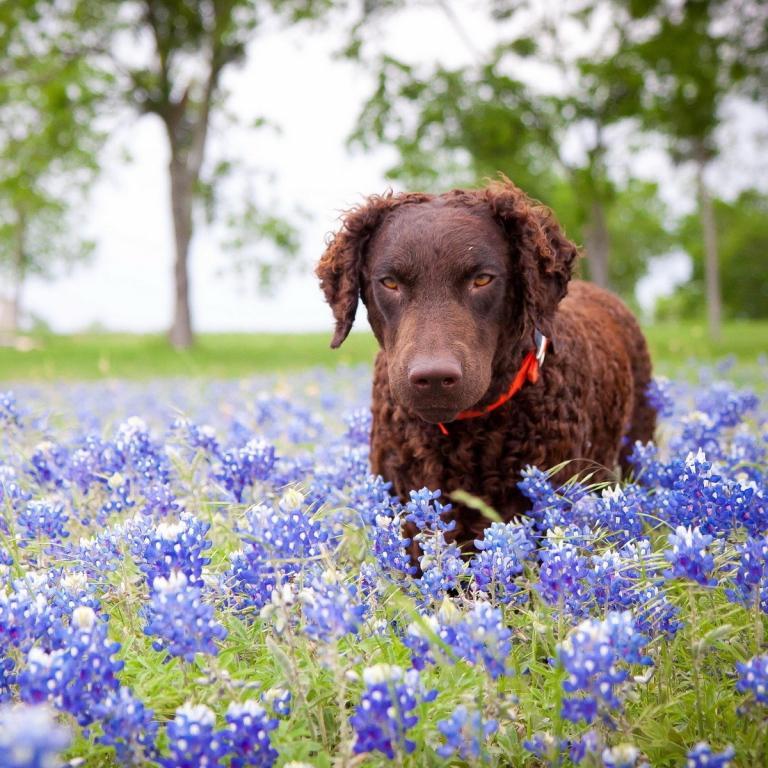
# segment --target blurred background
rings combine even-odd
[[[311,271],[342,211],[387,188],[436,191],[476,184],[501,172],[554,210],[571,238],[585,247],[582,275],[619,293],[641,316],[658,357],[735,355],[755,358],[768,348],[768,5],[762,0],[76,0],[13,0],[0,6],[0,378],[196,373],[235,374],[265,367],[370,359],[375,345],[367,332],[355,335],[333,359],[326,350],[332,322]],[[362,311],[356,328],[367,328]]]

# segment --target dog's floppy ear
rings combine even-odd
[[[517,263],[524,304],[525,333],[531,332],[537,328],[546,336],[551,337],[552,321],[558,304],[566,294],[578,252],[576,246],[566,238],[550,209],[533,201],[507,178],[503,176],[500,181],[494,181],[485,190],[485,197],[493,215],[505,231],[510,245],[512,257]]]
[[[389,211],[406,202],[420,202],[429,199],[429,195],[411,194],[394,194],[390,191],[382,196],[375,195],[368,198],[364,204],[345,213],[341,229],[331,239],[315,270],[326,299],[332,309],[336,324],[331,347],[338,348],[346,338],[354,322],[361,288],[361,272],[365,261],[368,244]]]

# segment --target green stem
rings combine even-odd
[[[691,645],[693,665],[694,687],[696,706],[697,728],[697,735],[699,740],[705,740],[705,734],[703,708],[701,692],[701,672],[700,668],[701,658],[701,647],[697,648],[698,627],[698,612],[693,588],[689,586],[689,600],[692,620],[691,625],[691,635],[692,641]]]

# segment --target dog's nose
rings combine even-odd
[[[414,360],[409,369],[409,379],[412,385],[423,392],[429,390],[436,391],[448,390],[454,387],[461,381],[462,375],[461,367],[457,361],[447,358],[422,359]]]

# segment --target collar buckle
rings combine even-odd
[[[543,365],[548,345],[549,345],[549,339],[541,333],[540,329],[535,329],[535,334],[534,336],[536,348],[536,359],[540,368]]]

